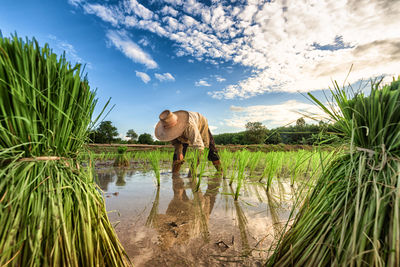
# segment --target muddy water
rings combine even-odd
[[[202,178],[200,189],[196,191],[195,183],[182,172],[180,176],[174,176],[169,172],[161,173],[161,187],[156,187],[154,175],[150,172],[127,171],[122,169],[103,169],[97,170],[98,176],[98,183],[103,190],[109,217],[115,228],[118,236],[135,266],[258,266],[263,264],[268,254],[268,250],[273,241],[279,234],[290,213],[293,199],[292,194],[293,188],[284,182],[276,183],[270,193],[266,194],[265,185],[257,183],[244,183],[239,201],[234,201],[233,190],[228,184],[227,180],[212,174]]]

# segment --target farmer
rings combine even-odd
[[[171,141],[175,149],[173,157],[172,173],[178,173],[182,164],[183,164],[187,148],[190,144],[202,154],[204,147],[209,147],[208,158],[213,164],[219,172],[222,172],[221,164],[215,145],[213,137],[209,129],[207,120],[204,116],[197,112],[183,111],[183,110],[172,112],[169,110],[164,110],[159,116],[160,120],[156,126],[155,133],[156,138],[162,141]]]

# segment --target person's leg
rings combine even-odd
[[[209,136],[209,145],[208,160],[212,161],[213,164],[217,170],[222,172],[222,169],[220,160],[217,149],[216,148],[214,139],[210,131],[211,130],[208,130]]]
[[[188,144],[187,143],[183,143],[183,151],[182,149],[183,158],[185,158],[186,153],[188,146]]]

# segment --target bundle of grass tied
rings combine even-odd
[[[349,152],[333,161],[322,173],[310,197],[301,208],[292,226],[279,242],[273,255],[269,259],[266,265],[283,266],[400,266],[400,79],[396,79],[389,85],[381,86],[379,82],[371,82],[370,95],[339,88],[337,83],[332,91],[337,107],[328,108],[310,94],[310,96],[336,123],[346,142]]]
[[[93,181],[92,169],[80,167],[76,157],[86,140],[93,111],[96,104],[95,92],[91,91],[86,77],[82,78],[81,68],[79,64],[73,67],[66,60],[64,55],[58,58],[47,45],[40,47],[35,39],[23,41],[16,36],[5,38],[0,35],[0,229],[0,265],[23,266],[124,266],[130,263],[107,217],[104,201]]]
[[[126,153],[127,149],[127,147],[125,146],[120,146],[117,151],[118,153],[116,157],[113,165],[116,167],[128,167],[129,165],[129,160]]]

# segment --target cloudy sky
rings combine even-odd
[[[78,0],[52,1],[27,1],[3,0],[0,12],[0,29],[5,38],[16,32],[21,37],[35,37],[41,44],[48,43],[57,54],[65,50],[68,60],[85,64],[91,86],[97,89],[100,107],[110,98],[115,107],[106,119],[112,121],[122,135],[129,129],[133,129],[138,133],[153,133],[160,112],[165,109],[198,111],[207,117],[213,133],[234,132],[242,130],[247,121],[262,121],[269,129],[293,122],[304,113],[320,114],[319,110],[303,96],[305,92],[313,92],[316,96],[323,97],[322,90],[331,86],[333,80],[350,83],[382,76],[389,78],[400,74],[400,2],[395,0],[351,0],[241,1],[149,0],[94,1]],[[346,81],[351,65],[353,69]]]

